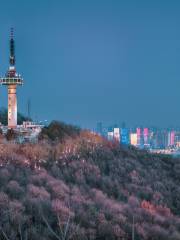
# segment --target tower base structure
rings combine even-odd
[[[8,128],[16,128],[17,126],[17,102],[16,89],[16,85],[9,85],[8,88]]]

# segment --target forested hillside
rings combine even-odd
[[[5,240],[90,240],[131,240],[134,228],[134,240],[180,240],[180,159],[175,159],[165,156],[151,155],[145,152],[132,148],[125,149],[115,142],[110,142],[87,131],[76,131],[72,134],[63,134],[63,141],[57,137],[50,141],[47,128],[39,144],[27,144],[19,145],[9,143],[0,145],[0,239]],[[55,135],[60,133],[55,130]]]

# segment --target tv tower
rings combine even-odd
[[[23,80],[20,75],[16,72],[15,63],[15,51],[14,36],[14,32],[13,28],[11,28],[10,39],[10,49],[9,68],[5,76],[1,78],[0,77],[0,82],[2,85],[6,85],[8,89],[8,128],[16,128],[17,126],[17,102],[16,89],[18,85],[21,86],[22,86],[23,82]]]

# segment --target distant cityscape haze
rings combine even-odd
[[[3,75],[7,69],[9,52],[8,43],[10,26],[15,28],[17,71],[23,74],[25,84],[23,88],[18,90],[18,97],[19,111],[27,114],[28,99],[31,99],[31,114],[34,119],[43,120],[49,120],[56,119],[90,128],[94,127],[99,120],[107,124],[126,122],[129,126],[133,125],[176,126],[180,126],[180,110],[179,106],[180,98],[180,31],[179,26],[180,18],[179,11],[180,3],[176,1],[123,1],[92,1],[60,1],[36,0],[28,1],[18,0],[16,1],[1,1],[0,27],[0,74]],[[0,107],[7,106],[6,90],[0,87]]]

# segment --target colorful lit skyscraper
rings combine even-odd
[[[121,142],[120,141],[120,129],[118,127],[114,128],[114,132],[113,130],[114,134],[114,140]]]
[[[175,132],[173,131],[169,131],[168,134],[168,147],[174,146],[175,144]]]
[[[143,132],[141,128],[136,128],[137,138],[137,145],[139,148],[143,148]]]
[[[128,145],[129,143],[129,132],[128,128],[121,128],[120,135],[120,140],[121,144]]]
[[[137,146],[138,141],[137,138],[137,133],[131,133],[130,136],[130,141],[131,145],[136,146]]]
[[[143,140],[144,144],[144,147],[147,148],[149,147],[149,129],[148,128],[144,128],[143,131],[143,138],[144,142]]]

